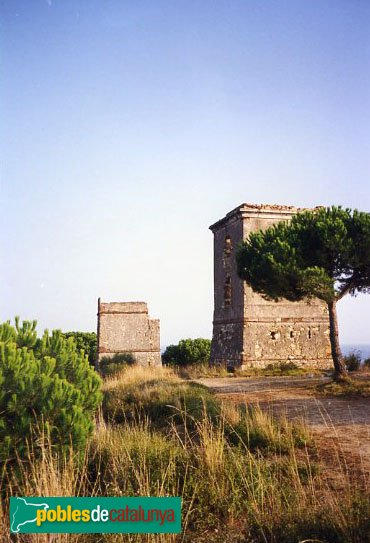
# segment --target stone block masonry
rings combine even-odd
[[[251,233],[260,229],[264,230],[278,221],[289,221],[294,214],[304,210],[290,206],[242,204],[210,227],[214,235],[214,312],[211,363],[243,368],[254,367],[264,367],[270,364],[292,361],[298,365],[323,368],[332,367],[332,362],[329,335],[329,319],[326,304],[318,299],[296,302],[283,301],[278,302],[268,301],[254,291],[237,276],[235,253],[237,245]]]
[[[102,302],[99,297],[98,304],[98,360],[105,356],[111,357],[119,353],[132,353],[138,364],[146,366],[161,366],[160,341],[160,321],[149,318],[147,304],[144,302],[112,302],[110,303]]]

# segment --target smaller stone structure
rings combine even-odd
[[[147,304],[144,302],[110,302],[112,303],[101,302],[99,297],[98,304],[98,361],[103,357],[107,356],[111,357],[119,353],[132,353],[138,364],[146,366],[157,366],[161,365],[160,343],[160,320],[149,319]]]

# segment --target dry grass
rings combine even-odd
[[[126,367],[118,374],[112,377],[107,377],[104,381],[103,390],[108,391],[116,388],[122,384],[127,387],[132,386],[141,386],[146,383],[155,380],[164,380],[170,383],[179,383],[182,381],[178,374],[173,369],[166,367],[154,367],[152,366],[146,367],[135,365],[134,366]]]
[[[14,468],[3,474],[2,486],[6,493],[7,497],[16,495],[25,496],[75,496],[84,495],[87,481],[86,461],[84,459],[78,460],[72,451],[67,455],[62,456],[55,452],[47,438],[43,436],[42,441],[38,443],[38,451],[42,453],[36,458],[33,451],[29,450],[26,458],[19,459]],[[32,543],[48,543],[53,540],[59,543],[79,543],[83,541],[83,536],[73,534],[60,534],[53,536],[45,534],[14,535],[10,538],[9,529],[9,522],[6,499],[5,504],[6,508],[4,511],[4,502],[2,502],[0,529],[1,543],[13,541]]]
[[[226,402],[220,404],[217,416],[209,415],[204,401],[202,416],[193,416],[180,408],[179,419],[167,419],[158,426],[143,411],[139,418],[132,418],[118,425],[107,423],[101,418],[82,459],[71,454],[66,458],[57,456],[47,442],[41,444],[42,456],[36,461],[31,452],[27,462],[19,462],[3,485],[5,494],[36,495],[97,495],[114,496],[181,495],[183,499],[183,534],[179,536],[167,535],[94,535],[16,536],[13,541],[36,543],[126,542],[194,542],[295,543],[303,541],[368,543],[370,528],[368,520],[369,498],[348,475],[346,468],[339,463],[335,466],[343,480],[339,490],[324,476],[311,457],[309,432],[303,425],[297,426],[285,419],[278,422],[270,415],[259,409],[240,408]],[[169,370],[130,368],[118,377],[105,381],[105,394],[135,392],[141,398],[147,398],[145,387],[155,390],[159,398],[177,389],[182,394],[185,386],[179,377]],[[10,543],[7,513],[4,509],[1,515],[3,523],[0,533],[0,543]],[[196,388],[197,394],[202,392],[202,388]]]

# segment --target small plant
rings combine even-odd
[[[118,353],[111,357],[107,356],[101,358],[99,362],[99,371],[103,377],[111,377],[118,374],[127,366],[131,366],[136,363],[134,355],[131,353]]]
[[[359,351],[354,351],[345,356],[344,359],[345,365],[348,371],[350,372],[357,371],[360,369],[361,363],[361,355]]]

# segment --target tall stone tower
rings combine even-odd
[[[289,206],[242,204],[210,227],[214,235],[214,312],[211,363],[243,368],[252,367],[264,367],[269,364],[292,361],[298,365],[323,368],[332,366],[332,362],[329,335],[329,320],[326,304],[317,299],[298,302],[291,302],[284,300],[277,302],[265,300],[238,277],[236,269],[235,252],[238,243],[247,238],[250,233],[260,229],[264,230],[278,221],[287,220],[302,209]]]

